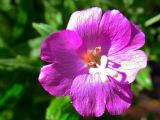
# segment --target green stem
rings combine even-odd
[[[160,14],[156,15],[156,16],[151,18],[144,23],[144,26],[147,27],[148,27],[159,21],[160,21]]]

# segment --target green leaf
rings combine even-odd
[[[60,98],[54,98],[51,102],[48,108],[47,107],[46,116],[46,120],[79,120],[79,116],[75,111],[73,108],[71,103],[69,97],[62,97],[64,98],[60,97],[62,98],[58,97]]]
[[[64,7],[70,10],[71,12],[76,11],[76,6],[73,0],[65,0],[64,3]]]
[[[123,3],[127,6],[129,6],[133,4],[134,0],[123,0]]]
[[[2,59],[0,59],[0,69],[4,70],[2,69],[9,70],[9,71],[19,68],[23,68],[27,69],[31,70],[29,69],[33,70],[34,69],[32,65],[32,61],[31,61],[25,57],[18,56],[17,58]]]
[[[33,28],[37,30],[37,32],[41,34],[42,36],[46,36],[50,34],[54,31],[51,26],[48,25],[43,23],[32,23]]]
[[[13,120],[13,114],[14,114],[13,110],[9,109],[6,109],[1,112],[0,113],[0,120]]]
[[[148,67],[144,69],[139,72],[136,79],[137,83],[138,84],[142,86],[144,88],[148,90],[152,90],[153,88],[152,82],[150,76],[150,68]]]
[[[11,0],[0,0],[0,9],[7,11],[10,9],[11,9],[12,5],[11,7]]]
[[[5,46],[5,44],[1,36],[0,37],[0,48],[4,48]]]
[[[19,84],[14,84],[5,94],[0,100],[0,106],[2,106],[10,99],[12,99],[12,101],[15,99],[19,99],[20,96],[24,90],[24,89],[23,85]]]
[[[143,88],[141,85],[140,85],[136,83],[133,83],[132,86],[132,91],[136,94],[137,94],[144,89]]]
[[[44,39],[44,37],[36,37],[38,38],[30,39],[28,42],[28,44],[31,50],[30,51],[30,58],[32,59],[36,59],[40,57],[40,47]]]
[[[12,32],[12,34],[14,38],[18,38],[22,33],[24,31],[25,25],[27,21],[27,12],[21,9],[18,15],[17,22],[17,23],[14,28]]]

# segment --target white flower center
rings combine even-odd
[[[93,75],[99,74],[97,75],[99,75],[101,80],[103,81],[101,82],[105,82],[108,81],[108,76],[110,76],[114,77],[118,76],[118,72],[110,68],[107,68],[106,65],[108,64],[108,60],[107,56],[103,55],[102,57],[101,55],[100,64],[101,65],[97,64],[96,63],[96,68],[91,67],[89,70],[89,73]]]

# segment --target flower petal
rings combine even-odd
[[[98,117],[102,115],[103,114],[105,110],[105,105],[106,99],[104,88],[104,82],[103,84],[98,76],[94,76],[86,74],[83,75],[80,75],[75,78],[71,87],[71,99],[76,110],[83,116],[94,116]]]
[[[83,46],[89,49],[95,49],[93,48],[97,47],[96,40],[97,42],[98,33],[97,35],[98,31],[99,24],[102,14],[101,8],[96,7],[92,7],[92,8],[85,10],[75,12],[72,14],[68,24],[67,29],[75,31],[80,35],[83,41]]]
[[[62,76],[61,75],[56,69],[55,69],[53,64],[48,65],[44,66],[41,69],[39,77],[39,81],[45,90],[51,94],[51,95],[56,96],[62,96],[68,94],[70,87],[72,83],[72,80],[68,79],[70,78],[66,78]]]
[[[67,54],[67,55],[72,54],[76,55],[76,50],[80,47],[82,43],[81,39],[77,33],[73,31],[67,30],[63,30],[63,31],[55,33],[52,34],[47,37],[43,43],[41,47],[41,53],[40,55],[41,59],[47,62],[51,62],[60,61],[63,57],[63,56]]]
[[[40,73],[39,77],[39,81],[45,90],[51,94],[51,95],[56,96],[64,96],[69,94],[70,90],[70,88],[74,79],[77,75],[87,73],[85,68],[82,62],[78,59],[74,58],[74,56],[73,55],[72,59],[67,59],[67,56],[66,59],[61,59],[61,63],[50,64],[42,67]]]
[[[99,28],[101,35],[101,42],[103,42],[103,45],[106,45],[102,47],[105,49],[103,50],[106,55],[110,55],[115,53],[119,51],[123,48],[129,43],[131,36],[131,24],[124,15],[117,10],[107,10],[102,17],[100,24],[100,28]],[[109,50],[108,48],[109,45]]]
[[[140,29],[138,26],[132,23],[131,28],[132,32],[131,33],[131,38],[129,43],[127,44],[129,45],[127,45],[120,51],[115,54],[123,53],[130,50],[136,50],[140,48],[144,45],[145,41],[145,35]]]
[[[140,50],[135,50],[137,51],[130,51],[123,53],[111,56],[109,56],[109,60],[113,61],[115,64],[119,64],[120,66],[118,68],[114,68],[113,66],[113,68],[118,71],[123,72],[126,74],[126,78],[125,82],[132,83],[134,81],[137,74],[139,70],[145,68],[147,64],[147,56],[144,52]]]
[[[133,95],[131,91],[131,89],[130,84],[121,84],[115,81],[110,81],[107,85],[106,89],[107,97],[106,107],[108,111],[111,115],[119,115],[123,113],[130,107],[132,101]]]

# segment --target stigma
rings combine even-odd
[[[108,76],[114,77],[118,77],[118,72],[112,69],[107,67],[108,61],[108,60],[107,56],[103,55],[102,55],[100,59],[100,64],[96,64],[96,67],[93,67],[89,68],[89,73],[93,75],[99,75],[100,78],[102,82],[107,82],[108,80]]]

